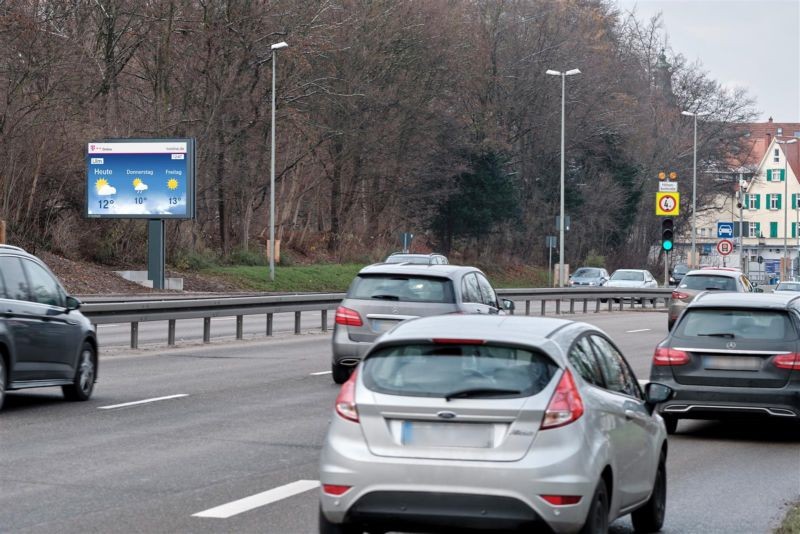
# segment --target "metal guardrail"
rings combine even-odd
[[[321,331],[327,331],[327,311],[337,308],[345,293],[324,293],[318,294],[284,295],[183,298],[166,298],[143,300],[139,297],[129,300],[89,300],[82,304],[81,311],[94,324],[131,323],[131,348],[138,348],[138,329],[140,322],[168,321],[167,342],[169,346],[175,345],[175,321],[183,319],[203,319],[203,342],[210,342],[211,318],[236,316],[236,339],[243,339],[243,316],[248,315],[266,315],[266,336],[273,336],[273,316],[277,313],[295,313],[294,334],[300,334],[302,311],[321,311]],[[666,305],[672,290],[668,288],[650,289],[629,289],[614,291],[604,288],[523,288],[519,289],[497,289],[498,296],[525,302],[525,315],[531,315],[531,302],[537,301],[541,303],[540,315],[546,315],[547,302],[555,302],[555,314],[562,314],[562,304],[567,303],[570,315],[575,313],[576,303],[582,304],[582,313],[589,313],[589,302],[594,301],[593,312],[598,313],[605,305],[610,312],[616,305],[621,312],[627,302],[629,308],[648,308],[648,302],[655,309],[661,300]]]

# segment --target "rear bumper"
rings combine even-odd
[[[703,386],[687,386],[676,383],[672,380],[666,381],[660,378],[653,378],[653,380],[669,386],[675,391],[674,397],[669,401],[660,405],[658,410],[661,414],[683,419],[722,419],[728,417],[769,417],[800,422],[800,384],[790,383],[782,388],[736,388]]]
[[[519,500],[503,496],[429,492],[399,491],[377,491],[363,495],[353,504],[347,514],[348,519],[368,527],[389,527],[393,530],[430,532],[432,527],[439,531],[462,532],[466,529],[493,531],[504,529],[537,528],[537,532],[553,532],[539,516],[527,505]]]
[[[340,327],[335,324],[332,339],[332,358],[334,363],[355,367],[361,361],[373,344],[372,342],[362,342],[352,341],[349,337],[346,327]]]
[[[460,532],[470,528],[498,531],[500,523],[515,527],[531,525],[547,525],[542,531],[573,532],[579,530],[584,523],[599,476],[599,461],[570,426],[538,433],[528,453],[520,460],[511,462],[444,460],[378,456],[369,451],[359,425],[334,417],[320,457],[320,483],[351,486],[344,495],[334,496],[320,491],[321,510],[328,520],[337,523],[365,523],[397,530],[402,521],[402,530],[429,532],[443,526]],[[552,506],[539,495],[581,495],[581,501],[574,505]]]

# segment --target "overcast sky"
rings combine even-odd
[[[647,19],[661,12],[670,48],[692,60],[699,59],[710,76],[729,87],[742,86],[757,100],[756,106],[763,121],[772,116],[776,122],[800,122],[800,0],[615,0],[623,11],[635,9],[639,19]]]

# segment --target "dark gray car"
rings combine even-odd
[[[67,400],[87,401],[92,394],[97,374],[97,341],[90,321],[79,312],[80,300],[68,295],[58,280],[41,260],[17,247],[0,244],[0,304],[2,311],[0,318],[0,408],[3,403],[6,391],[26,388],[60,386]]]
[[[679,419],[722,419],[729,416],[761,416],[789,422],[800,422],[800,308],[800,296],[794,293],[752,294],[706,292],[699,295],[689,304],[668,336],[655,350],[651,368],[650,381],[664,384],[675,390],[674,398],[659,407],[669,432],[674,433]]]
[[[404,320],[419,317],[454,313],[469,314],[497,314],[514,308],[511,300],[499,300],[494,289],[482,272],[475,267],[447,265],[375,264],[362,269],[351,284],[346,297],[336,311],[332,348],[332,372],[335,383],[344,382],[378,336],[392,328]]]

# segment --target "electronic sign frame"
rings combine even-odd
[[[88,218],[146,219],[194,219],[196,215],[195,194],[195,176],[196,172],[195,143],[194,138],[159,138],[155,139],[109,139],[89,142],[86,147],[86,205],[84,214]]]

